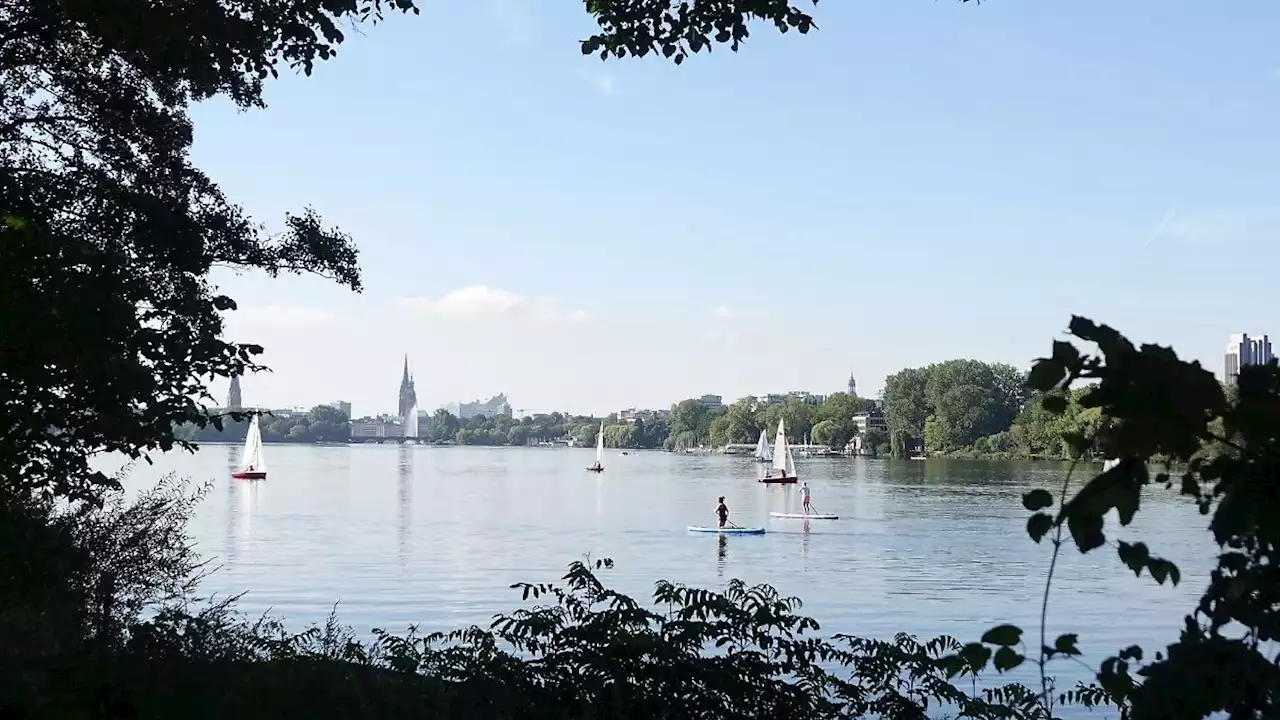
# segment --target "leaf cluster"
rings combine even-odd
[[[1225,388],[1198,363],[1181,360],[1169,347],[1134,344],[1111,327],[1075,316],[1069,325],[1071,336],[1097,346],[1097,354],[1083,353],[1069,341],[1055,342],[1050,356],[1035,363],[1027,382],[1029,389],[1044,393],[1041,403],[1046,413],[1061,414],[1068,408],[1062,392],[1081,381],[1093,383],[1079,391],[1079,405],[1097,410],[1103,419],[1095,433],[1067,438],[1078,458],[1097,451],[1115,461],[1069,496],[1070,475],[1058,495],[1041,488],[1024,494],[1028,535],[1037,542],[1052,536],[1055,560],[1065,531],[1081,553],[1113,545],[1121,562],[1140,576],[1144,571],[1159,583],[1178,584],[1183,577],[1178,567],[1140,541],[1108,540],[1105,527],[1112,518],[1122,527],[1130,524],[1140,510],[1145,493],[1163,487],[1191,500],[1209,520],[1208,529],[1222,550],[1202,597],[1186,618],[1180,638],[1143,665],[1144,649],[1130,646],[1103,660],[1097,672],[1098,686],[1072,699],[1114,703],[1132,718],[1201,718],[1220,711],[1237,718],[1273,715],[1280,690],[1280,658],[1267,655],[1265,643],[1280,637],[1280,574],[1276,573],[1280,543],[1280,445],[1280,370],[1275,363],[1244,367],[1236,388]],[[1010,650],[1022,631],[1005,625],[989,632],[982,642],[999,646],[993,653],[980,642],[965,647],[965,661],[971,665],[991,656],[999,670],[1014,667],[1026,658]],[[1079,655],[1074,635],[1065,635],[1038,653],[1042,670],[1048,660]]]

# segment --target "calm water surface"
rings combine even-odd
[[[1028,488],[1059,485],[1067,466],[1053,463],[797,459],[800,475],[810,483],[816,508],[841,515],[839,521],[770,520],[769,511],[799,511],[797,489],[754,483],[756,465],[748,459],[645,452],[624,456],[611,450],[602,475],[585,472],[592,450],[552,449],[268,445],[270,478],[262,483],[230,480],[240,447],[208,445],[194,455],[175,453],[135,468],[126,485],[141,488],[168,471],[215,483],[190,529],[201,551],[221,566],[206,588],[221,593],[248,591],[241,606],[253,614],[269,609],[294,625],[323,620],[337,602],[341,619],[362,632],[372,628],[442,630],[481,622],[521,604],[512,582],[557,580],[568,563],[587,554],[616,560],[605,581],[625,592],[646,598],[658,578],[713,588],[734,577],[772,585],[805,601],[804,612],[820,620],[824,632],[888,638],[900,630],[926,637],[946,632],[968,642],[1002,620],[1036,628],[1050,546],[1029,541],[1020,497]],[[1153,492],[1133,528],[1109,527],[1109,539],[1141,539],[1183,569],[1184,584],[1175,589],[1133,576],[1108,548],[1083,556],[1069,547],[1060,559],[1049,619],[1050,636],[1076,631],[1090,661],[1132,643],[1159,647],[1175,638],[1182,618],[1202,589],[1214,551],[1195,508],[1162,490]],[[766,535],[729,537],[689,534],[688,524],[712,524],[716,495],[725,495],[736,524],[768,526]],[[1062,679],[1083,677],[1083,670],[1064,663],[1057,673]]]

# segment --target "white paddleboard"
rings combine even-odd
[[[689,532],[733,534],[764,534],[766,530],[762,527],[755,528],[749,527],[714,527],[688,526]]]
[[[824,514],[812,513],[808,514],[800,513],[792,513],[770,512],[771,517],[794,519],[827,520],[833,520],[838,519],[838,515],[830,514]]]

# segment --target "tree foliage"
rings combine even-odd
[[[954,360],[917,368],[908,368],[886,378],[884,409],[893,453],[898,456],[909,454],[920,448],[932,452],[947,452],[970,446],[981,438],[1008,430],[1026,402],[1026,393],[1022,386],[1022,373],[1010,365],[986,363],[974,360]]]
[[[1095,452],[1120,461],[1073,490],[1069,474],[1060,489],[1036,489],[1024,495],[1028,533],[1036,543],[1050,538],[1054,560],[1067,541],[1084,553],[1114,546],[1119,560],[1137,575],[1145,573],[1159,584],[1180,582],[1181,570],[1143,542],[1108,541],[1107,522],[1128,526],[1139,512],[1146,488],[1173,490],[1197,505],[1221,551],[1205,592],[1186,618],[1179,639],[1153,655],[1136,646],[1121,649],[1102,662],[1096,675],[1108,701],[1119,706],[1127,719],[1202,718],[1218,712],[1230,717],[1274,717],[1280,692],[1280,660],[1268,644],[1280,635],[1280,578],[1275,571],[1280,537],[1276,443],[1280,433],[1280,368],[1274,363],[1243,368],[1235,392],[1226,392],[1211,373],[1195,362],[1183,361],[1169,348],[1149,344],[1137,346],[1112,328],[1077,316],[1070,323],[1071,335],[1098,348],[1095,354],[1082,353],[1072,342],[1055,341],[1051,355],[1034,364],[1027,387],[1043,393],[1040,412],[1067,418],[1071,405],[1062,393],[1080,380],[1093,384],[1071,393],[1082,412],[1097,411],[1103,419],[1086,432],[1070,432],[1063,435],[1077,459]],[[1081,654],[1073,635],[1062,635],[1050,645],[1041,628],[1040,650],[1032,650],[1044,678],[1049,661]],[[1004,669],[1023,663],[1025,654],[1012,650],[1015,626],[992,632],[979,643],[1004,647]],[[973,668],[975,658],[990,655],[973,650],[957,655],[957,667]],[[1042,603],[1048,612],[1051,585],[1047,585]],[[1041,704],[1051,706],[1051,696],[1045,688]],[[1157,457],[1182,468],[1177,474]]]
[[[408,0],[272,3],[255,0],[196,0],[177,2],[11,2],[0,5],[0,220],[0,287],[7,309],[0,317],[0,423],[11,430],[0,436],[0,460],[8,487],[43,488],[74,499],[93,499],[95,486],[111,480],[90,470],[85,459],[97,450],[139,454],[184,444],[172,435],[176,423],[209,421],[201,406],[207,379],[253,370],[258,347],[223,341],[221,313],[236,306],[207,282],[210,269],[219,265],[278,272],[313,272],[360,289],[355,247],[343,232],[327,228],[312,211],[286,216],[282,232],[273,235],[244,215],[189,159],[192,132],[188,104],[222,94],[243,107],[262,107],[262,81],[284,65],[310,71],[316,61],[331,57],[344,36],[336,24],[376,21],[384,9],[416,10]]]

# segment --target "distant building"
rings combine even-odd
[[[233,376],[230,381],[226,409],[231,410],[241,410],[243,406],[242,403],[242,391],[239,376]]]
[[[640,421],[647,422],[665,419],[669,416],[670,411],[666,409],[652,410],[646,409],[627,408],[617,412],[619,422],[633,423]]]
[[[867,413],[858,413],[853,416],[852,421],[856,428],[858,436],[864,436],[869,429],[874,429],[887,432],[887,425],[883,413],[877,409]]]
[[[707,394],[702,396],[698,399],[700,404],[705,408],[711,410],[718,409],[724,406],[722,396],[713,394]]]
[[[403,429],[400,423],[395,422],[387,418],[362,418],[351,422],[351,437],[360,439],[377,438],[398,438],[403,436]]]
[[[417,400],[416,391],[413,378],[409,370],[408,358],[406,353],[404,360],[403,372],[399,392],[397,410],[397,416],[402,418],[405,417],[410,410],[417,405]]]
[[[327,404],[327,406],[334,408],[340,411],[349,419],[352,417],[352,405],[350,402],[342,401],[335,401]]]
[[[785,402],[790,399],[796,399],[807,404],[816,405],[820,405],[825,401],[826,395],[814,394],[807,391],[792,391],[785,393],[771,393],[754,396],[757,402],[764,405],[771,405]]]
[[[512,409],[504,393],[500,393],[486,400],[482,401],[478,400],[468,403],[456,402],[445,405],[444,409],[460,419],[467,419],[477,416],[493,417],[499,415],[511,416]]]
[[[1224,360],[1224,378],[1227,383],[1236,384],[1242,368],[1249,365],[1265,365],[1273,359],[1271,344],[1267,335],[1252,337],[1247,334],[1234,334],[1230,338]]]

